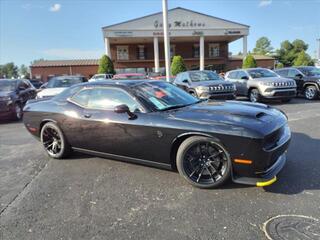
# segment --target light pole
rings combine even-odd
[[[163,25],[164,39],[165,57],[166,78],[166,81],[168,82],[171,80],[169,79],[170,73],[170,42],[168,28],[168,13],[167,4],[167,0],[162,0],[163,16]]]
[[[318,42],[318,54],[317,59],[318,57],[318,61],[320,64],[320,38],[319,38],[315,40],[319,41]]]

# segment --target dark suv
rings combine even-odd
[[[21,119],[22,115],[22,110],[25,103],[30,99],[35,98],[36,94],[36,90],[33,86],[28,80],[20,79],[0,79],[0,120],[17,119],[17,120]]]
[[[234,84],[223,79],[217,74],[212,71],[205,70],[203,71],[195,70],[197,71],[190,71],[179,73],[173,82],[174,84],[188,92],[192,95],[201,99],[235,99],[235,94],[236,88]]]
[[[298,94],[303,94],[306,99],[311,100],[318,98],[319,98],[320,94],[320,69],[312,66],[305,66],[303,67],[292,67],[279,69],[275,70],[276,73],[283,77],[290,78],[295,80],[297,85],[297,90]]]

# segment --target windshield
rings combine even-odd
[[[218,80],[222,80],[219,75],[211,71],[194,71],[189,73],[191,81],[194,82],[207,81]]]
[[[144,102],[153,107],[151,108],[161,111],[176,108],[182,107],[193,104],[194,104],[200,101],[183,90],[169,83],[163,82],[151,82],[149,83],[145,83],[139,84],[134,86],[133,89],[138,97]]]
[[[253,79],[260,78],[279,77],[278,76],[278,75],[272,71],[267,69],[254,69],[250,70],[246,70]]]
[[[54,78],[50,80],[46,86],[46,88],[66,88],[71,86],[82,82],[82,78],[72,77],[74,78],[69,78],[65,77],[67,78]]]
[[[303,68],[298,68],[301,72],[307,76],[320,76],[320,68],[312,67],[305,67]]]
[[[14,91],[16,87],[16,81],[12,80],[0,80],[0,91]]]

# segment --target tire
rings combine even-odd
[[[215,188],[219,186],[229,179],[231,174],[231,160],[229,154],[222,144],[216,141],[211,138],[199,136],[194,136],[189,138],[182,142],[178,149],[176,159],[176,164],[179,174],[188,182],[192,185],[199,188]]]
[[[249,100],[254,103],[257,102],[261,101],[261,96],[259,92],[259,90],[254,88],[255,89],[251,89],[249,93]]]
[[[14,120],[20,121],[21,120],[23,116],[23,112],[22,105],[19,103],[15,103],[14,106],[15,111],[14,112],[14,117],[13,115]]]
[[[313,100],[317,98],[318,98],[319,94],[319,92],[315,86],[307,86],[304,91],[304,97],[308,100]]]
[[[71,148],[66,138],[61,130],[55,123],[49,122],[42,127],[40,135],[42,145],[49,156],[56,159],[61,159],[67,157],[71,152]]]

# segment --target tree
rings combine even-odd
[[[172,61],[171,68],[171,72],[173,76],[174,74],[174,76],[181,72],[183,72],[187,70],[186,66],[185,66],[183,58],[179,55],[175,56],[174,56]]]
[[[0,77],[5,78],[17,78],[18,76],[18,67],[12,62],[2,65],[0,65]]]
[[[263,55],[267,55],[272,53],[273,47],[271,45],[271,41],[266,37],[261,37],[256,41],[256,45],[254,49],[253,48],[253,53],[256,54]]]
[[[301,51],[297,56],[295,60],[294,61],[293,66],[313,66],[314,64],[314,63],[310,56],[306,53],[304,52],[306,51]]]
[[[280,62],[276,64],[276,68],[278,69],[279,68],[283,68],[284,67],[283,63]]]
[[[252,68],[257,67],[257,64],[255,59],[252,54],[248,54],[243,61],[242,69],[243,68]]]
[[[28,67],[23,64],[22,64],[19,69],[19,73],[20,77],[29,79],[30,77],[30,75]]]
[[[115,74],[115,72],[112,60],[106,55],[103,55],[100,60],[99,63],[98,73],[103,74]]]
[[[276,56],[277,60],[283,64],[285,67],[290,66],[294,65],[294,64],[300,54],[300,59],[306,58],[311,59],[311,57],[305,52],[308,48],[308,44],[307,44],[302,40],[296,39],[291,44],[291,42],[287,40],[282,42],[281,45],[280,50],[279,48],[276,52]],[[308,65],[312,64],[310,60]],[[305,55],[304,57],[301,55]],[[304,52],[303,53],[303,54],[300,53]]]

